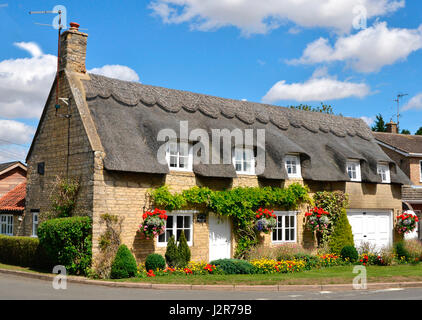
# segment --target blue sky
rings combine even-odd
[[[409,129],[413,134],[422,124],[422,79],[420,69],[422,57],[422,2],[414,0],[346,0],[342,1],[306,0],[300,2],[293,0],[199,0],[103,1],[100,6],[97,1],[54,1],[0,0],[0,162],[15,159],[24,160],[54,75],[54,62],[57,51],[57,34],[54,29],[34,23],[51,24],[55,15],[28,15],[29,10],[52,10],[55,5],[65,5],[67,12],[67,22],[77,21],[88,34],[87,68],[96,72],[143,83],[237,99],[270,103],[283,106],[302,103],[317,106],[322,102],[332,105],[336,113],[354,117],[364,117],[369,123],[380,112],[387,121],[396,114],[395,96],[400,92],[409,93],[402,102],[401,128]]]

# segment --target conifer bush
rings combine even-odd
[[[178,250],[175,239],[174,235],[172,235],[169,240],[167,246],[165,257],[167,264],[169,267],[173,268],[177,267],[179,258]]]
[[[178,252],[178,266],[181,267],[186,267],[188,264],[191,258],[191,252],[189,247],[183,229],[182,231],[179,239]]]
[[[348,220],[346,210],[342,210],[342,211],[334,227],[334,229],[330,236],[329,241],[329,247],[331,252],[339,255],[342,249],[346,246],[354,246],[354,242],[352,230],[351,226]]]
[[[359,255],[355,247],[353,246],[347,245],[343,247],[340,254],[343,260],[349,260],[350,262],[354,262],[358,260],[359,256]]]
[[[121,279],[133,277],[137,274],[137,266],[136,261],[133,255],[129,249],[126,245],[121,245],[118,250],[115,258],[111,267],[111,273],[110,275],[112,279]]]

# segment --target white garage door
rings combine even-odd
[[[378,250],[384,247],[389,247],[392,243],[392,211],[351,210],[347,213],[354,237],[355,246],[358,247],[364,242],[368,242],[376,246]]]

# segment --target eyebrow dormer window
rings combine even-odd
[[[361,175],[360,164],[359,160],[349,160],[346,165],[348,175],[352,182],[353,181],[361,181]]]
[[[185,142],[174,141],[170,141],[167,145],[166,156],[167,162],[171,171],[192,171],[192,147],[189,143]]]
[[[285,159],[285,167],[289,178],[301,178],[301,170],[300,157],[297,155],[287,155]]]
[[[389,183],[391,182],[389,165],[385,163],[380,163],[377,168],[377,172],[381,179],[382,183]]]
[[[236,147],[234,151],[233,159],[233,163],[235,167],[237,173],[242,174],[247,174],[251,175],[255,174],[255,161],[254,152],[253,148]]]

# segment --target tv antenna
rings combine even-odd
[[[400,121],[400,99],[406,96],[408,96],[408,94],[406,93],[400,93],[397,95],[397,99],[394,99],[395,102],[397,102],[397,130],[399,129]]]
[[[56,113],[59,108],[60,108],[59,101],[59,92],[60,82],[59,75],[60,61],[61,39],[61,33],[63,28],[65,28],[66,27],[62,25],[62,17],[63,11],[59,9],[60,10],[44,11],[30,11],[29,14],[54,14],[58,15],[58,24],[57,26],[44,24],[37,23],[35,24],[53,27],[58,29],[58,45],[57,62],[56,83],[56,97],[55,101],[56,107]]]

